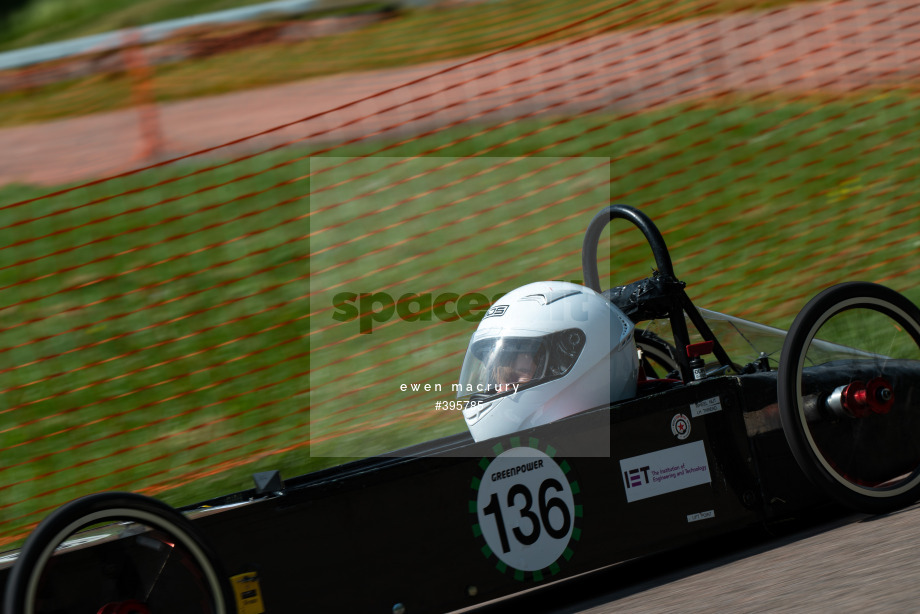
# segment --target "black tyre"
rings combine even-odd
[[[778,375],[778,399],[784,434],[800,467],[811,480],[838,501],[860,512],[883,513],[915,502],[920,496],[920,309],[894,290],[868,282],[853,282],[836,285],[820,293],[803,308],[792,325],[783,346]]]
[[[233,614],[236,609],[227,578],[220,570],[219,564],[192,524],[180,513],[162,502],[138,494],[113,492],[90,495],[67,503],[50,514],[28,537],[8,578],[3,604],[3,614],[39,614],[57,612],[137,612],[141,614]]]

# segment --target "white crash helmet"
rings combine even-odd
[[[567,416],[635,396],[638,376],[638,356],[633,336],[635,327],[623,312],[598,293],[581,285],[556,281],[529,283],[502,297],[486,313],[471,340],[462,366],[457,397],[471,402],[462,412],[474,440],[480,441],[551,422]]]

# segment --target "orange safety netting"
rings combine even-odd
[[[1,415],[0,544],[15,544],[47,512],[75,496],[101,490],[128,489],[164,496],[176,505],[247,488],[247,473],[279,466],[287,475],[465,430],[457,412],[435,410],[435,402],[449,400],[476,317],[497,296],[532,280],[581,278],[580,241],[591,215],[613,201],[640,207],[658,223],[671,249],[677,274],[699,305],[784,327],[808,298],[832,283],[860,278],[887,283],[916,301],[916,248],[920,243],[917,169],[920,122],[920,3],[891,0],[810,4],[692,19],[676,4],[652,27],[630,28],[644,16],[642,3],[594,4],[537,35],[471,58],[406,70],[402,80],[365,81],[348,101],[285,124],[103,179],[0,205],[0,299]],[[637,232],[620,231],[601,246],[604,287],[646,276],[653,262]],[[173,138],[178,151],[196,141]]]

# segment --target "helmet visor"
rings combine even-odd
[[[470,397],[475,400],[485,400],[498,396],[512,393],[564,375],[574,364],[584,346],[585,336],[580,329],[570,329],[538,337],[502,336],[473,339],[468,349],[461,371],[458,397]]]

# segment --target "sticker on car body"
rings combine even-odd
[[[687,515],[687,522],[690,523],[702,520],[714,518],[715,514],[714,510],[707,510],[709,511],[700,512],[692,514]]]
[[[671,433],[680,440],[688,439],[691,431],[691,424],[686,415],[678,413],[672,418],[671,425]]]
[[[510,450],[497,444],[495,459],[482,459],[480,466],[483,471],[481,478],[473,478],[475,497],[470,502],[470,511],[475,514],[474,534],[485,541],[483,553],[498,560],[496,566],[501,572],[511,571],[518,580],[531,579],[538,582],[558,573],[560,562],[569,560],[573,554],[573,543],[578,541],[581,531],[578,525],[582,515],[582,506],[576,502],[580,489],[570,472],[571,468],[567,462],[554,458],[555,452],[550,446],[544,451],[536,447],[537,441],[531,437],[529,445],[522,445],[521,439],[514,436]]]
[[[695,418],[712,413],[718,412],[722,410],[720,398],[717,396],[699,402],[690,404],[691,416]]]
[[[712,482],[704,445],[701,440],[674,447],[620,460],[620,468],[624,484],[627,501],[632,502]]]

